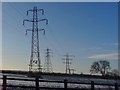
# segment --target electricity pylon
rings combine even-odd
[[[46,53],[45,58],[45,59],[44,72],[50,73],[53,72],[51,60],[50,56],[51,58],[51,52],[52,54],[51,49],[47,48],[45,51],[45,55]]]
[[[74,60],[71,58],[76,56],[70,55],[68,53],[65,55],[64,56],[63,60],[66,60],[62,63],[65,63],[65,67],[66,65],[65,70],[66,74],[71,74],[71,70],[70,65],[72,60]]]
[[[25,22],[25,21],[33,23],[32,24],[32,29],[28,29],[26,30],[26,34],[27,36],[27,32],[30,31],[32,32],[32,36],[31,49],[31,54],[29,67],[29,71],[32,72],[42,72],[41,63],[40,57],[39,44],[39,33],[37,32],[42,31],[44,31],[44,35],[45,34],[45,30],[43,29],[39,29],[38,26],[38,22],[45,21],[47,26],[48,22],[48,20],[46,19],[38,19],[38,12],[39,12],[43,13],[41,14],[44,15],[44,10],[43,9],[39,9],[36,7],[35,6],[32,10],[28,10],[27,13],[28,16],[29,12],[32,12],[33,16],[32,14],[32,19],[27,19],[23,20],[23,26]]]

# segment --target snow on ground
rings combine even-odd
[[[66,79],[71,82],[76,82],[87,83],[85,82],[90,83],[92,81],[94,81],[94,83],[103,84],[113,84],[118,83],[120,86],[120,80],[116,80],[110,79],[112,80],[108,79],[104,79],[92,78],[78,77],[64,76],[54,76],[50,75],[52,76],[45,75],[41,77],[47,80],[51,80],[64,81],[62,80]],[[91,86],[92,85],[78,84],[68,84],[68,87],[73,88],[90,88]],[[101,88],[103,89],[101,90],[114,90],[114,87],[112,86],[107,86],[95,85],[95,88],[98,88],[98,90]]]
[[[44,80],[42,79],[47,80],[64,81],[62,80],[66,79],[71,82],[84,82],[91,83],[89,82],[94,81],[96,83],[113,84],[118,83],[120,86],[120,80],[116,80],[112,79],[111,80],[109,79],[105,79],[91,78],[83,77],[75,76],[77,77],[69,76],[63,76],[57,75],[59,76],[51,75],[41,75],[42,78],[39,79],[42,80],[40,79]],[[19,81],[11,80],[7,80],[7,84],[10,85],[14,85],[29,86],[35,86],[35,82],[31,81]],[[39,82],[40,87],[47,87],[45,86],[50,87],[62,87],[63,89],[64,85],[63,83],[59,83],[43,82]],[[68,83],[68,87],[71,88],[90,88],[91,86],[92,85],[78,84],[72,84]],[[35,78],[28,77],[24,75],[20,75],[8,74],[3,74],[6,75],[10,78],[10,77],[26,79],[33,79]],[[114,87],[112,86],[107,86],[95,85],[95,88],[98,88],[98,90],[114,90]],[[0,85],[2,85],[2,81],[0,78]],[[100,89],[101,88],[103,89]]]
[[[78,77],[64,76],[54,76],[50,75],[52,76],[44,75],[41,77],[44,79],[50,80],[54,80],[63,81],[65,79],[69,80],[67,81],[76,82],[86,82],[91,83],[89,82],[94,81],[95,83],[99,83],[102,84],[100,83],[110,84],[119,83],[120,85],[120,80],[116,80],[110,79],[112,80],[107,79],[103,79],[93,78],[82,77]]]

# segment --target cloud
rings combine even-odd
[[[104,43],[101,45],[106,46],[118,46],[120,43],[116,42],[118,43]]]
[[[111,59],[109,60],[113,59],[111,60],[115,59],[118,59],[118,55],[120,55],[120,52],[119,54],[117,53],[111,53],[107,54],[99,54],[93,55],[87,58],[94,59]]]
[[[113,45],[118,46],[120,43],[113,43]]]
[[[101,50],[103,48],[101,47],[90,47],[86,48],[80,48],[80,49],[85,51],[90,50]]]

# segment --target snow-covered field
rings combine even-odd
[[[85,82],[90,83],[92,81],[94,81],[94,83],[103,84],[113,84],[118,83],[120,86],[120,80],[109,79],[105,79],[91,78],[82,77],[76,76],[77,77],[67,76],[63,76],[57,75],[59,76],[51,75],[42,75],[40,79],[41,80],[45,80],[64,81],[64,79],[67,79],[69,83],[70,82],[76,82],[87,83]],[[11,80],[7,80],[7,84],[9,85],[13,85],[28,86],[35,86],[35,82],[33,81],[21,81]],[[59,87],[63,88],[64,87],[64,83],[60,83],[46,82],[39,82],[39,86],[42,87]],[[68,83],[68,88],[89,88],[92,86],[90,85],[80,84],[76,84]],[[96,89],[94,90],[115,90],[113,86],[107,86],[95,85],[95,87]],[[29,79],[33,79],[34,81],[34,78],[31,78],[24,75],[19,75],[9,74],[3,74],[8,76],[6,77],[16,78]],[[14,90],[29,90],[27,89],[22,89],[17,88],[17,89]],[[2,85],[2,81],[0,78],[0,85]],[[11,89],[7,89],[10,90],[11,90]],[[33,90],[35,89],[30,89]],[[0,77],[2,77],[1,75]],[[1,86],[0,89],[1,90]],[[120,90],[120,88],[118,89]],[[13,90],[13,87],[12,89]]]

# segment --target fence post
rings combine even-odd
[[[95,90],[94,87],[94,81],[91,81],[91,90]]]
[[[64,83],[64,90],[67,90],[67,80],[65,78]]]
[[[39,77],[36,77],[35,79],[35,83],[36,85],[35,90],[39,90]]]
[[[118,85],[119,84],[115,83],[115,90],[118,90]]]
[[[3,90],[6,90],[6,85],[7,87],[6,83],[7,77],[6,75],[3,75],[3,88],[2,86]]]

